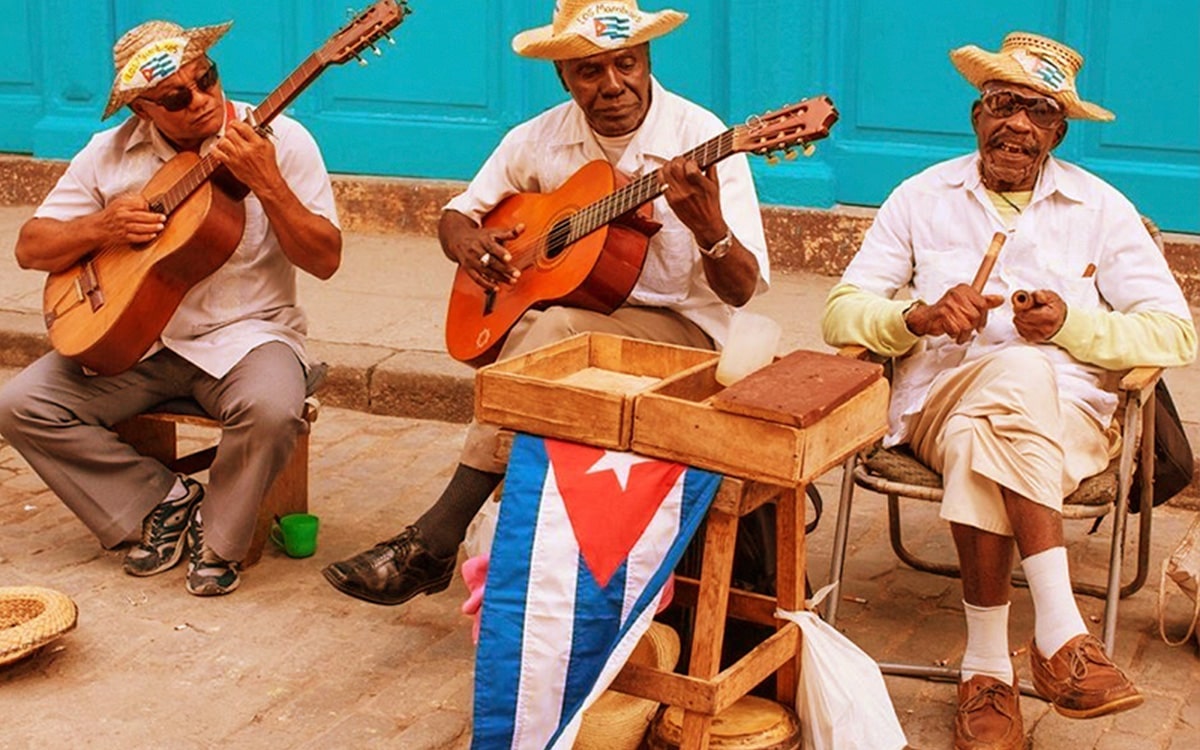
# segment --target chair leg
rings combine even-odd
[[[841,597],[841,583],[844,572],[846,548],[848,539],[848,532],[854,488],[853,474],[857,459],[857,455],[851,455],[843,465],[843,476],[830,563],[828,580],[835,585],[826,600],[824,618],[827,623],[835,626]]]

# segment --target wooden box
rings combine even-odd
[[[684,372],[649,390],[637,398],[631,447],[636,452],[759,481],[788,486],[809,482],[843,461],[859,449],[872,443],[886,433],[889,390],[887,381],[881,376],[818,420],[804,427],[722,410],[713,405],[713,397],[724,389],[715,379],[716,362]]]
[[[716,362],[717,352],[630,339],[609,334],[585,333],[479,369],[475,381],[475,419],[531,434],[564,439],[602,447],[627,450],[630,446],[635,398],[668,377],[697,366]]]

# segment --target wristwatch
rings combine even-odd
[[[699,247],[700,252],[704,255],[712,259],[719,259],[727,255],[733,245],[733,236],[731,231],[727,231],[724,237],[719,240],[709,248]]]

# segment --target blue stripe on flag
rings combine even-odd
[[[519,433],[514,439],[510,460],[523,467],[521,472],[511,472],[506,476],[499,516],[488,569],[487,592],[481,615],[480,643],[490,643],[490,649],[478,649],[475,676],[475,736],[480,748],[497,747],[484,738],[511,738],[512,726],[511,718],[515,715],[520,673],[522,640],[511,635],[523,632],[525,615],[525,592],[529,587],[530,560],[542,491],[549,465],[544,441]],[[488,700],[488,710],[481,710],[480,698]]]
[[[581,556],[579,561],[571,654],[563,700],[564,716],[569,717],[574,711],[574,707],[581,705],[587,697],[619,635],[623,631],[621,619],[626,583],[627,563],[622,563],[610,579],[606,588],[600,588]]]

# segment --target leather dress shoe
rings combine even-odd
[[[1129,679],[1106,655],[1102,642],[1092,634],[1075,636],[1048,659],[1044,658],[1035,643],[1031,643],[1030,652],[1032,681],[1039,694],[1051,702],[1056,712],[1071,718],[1092,718],[1133,708],[1143,703],[1143,697]]]
[[[400,605],[419,594],[431,594],[445,590],[453,577],[457,556],[437,557],[430,553],[423,542],[419,528],[410,525],[400,534],[348,559],[328,565],[323,571],[325,578],[336,588],[346,594],[369,602],[385,605]]]
[[[989,676],[978,674],[958,684],[958,707],[955,719],[955,750],[1024,750],[1026,743],[1016,687]]]

